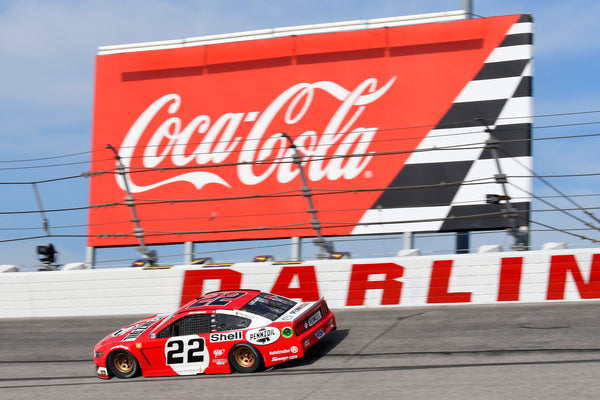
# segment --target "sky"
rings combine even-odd
[[[464,6],[461,0],[427,0],[409,1],[387,0],[247,0],[0,0],[0,211],[0,264],[36,265],[35,246],[51,242],[59,249],[59,263],[84,261],[86,257],[85,224],[87,220],[88,180],[78,176],[89,168],[96,51],[99,46],[185,38],[269,28],[388,17],[457,10]],[[565,230],[585,228],[580,238],[557,231],[549,232],[532,225],[531,244],[538,247],[547,242],[565,242],[574,247],[598,246],[592,239],[600,239],[600,233],[583,223],[600,224],[577,209],[568,214],[543,210],[556,208],[585,208],[594,213],[600,202],[599,187],[600,160],[597,156],[600,101],[600,40],[600,2],[579,0],[473,0],[473,14],[484,17],[525,13],[534,15],[534,115],[533,143],[534,173],[547,178],[533,180],[533,194],[544,198],[549,204],[534,200],[532,209],[541,210],[531,217],[547,225]],[[289,254],[288,241],[269,242],[274,247],[263,249],[265,242],[201,244],[195,250],[215,254],[216,259],[235,261],[266,252],[284,258]],[[399,235],[375,241],[338,243],[337,248],[352,247],[354,256],[393,254],[404,245]],[[95,257],[106,265],[126,265],[138,257],[133,248],[98,250]],[[415,236],[415,247],[434,252],[453,249],[454,237]],[[471,248],[486,244],[511,245],[512,239],[504,232],[472,235]],[[163,246],[158,250],[171,264],[182,260],[182,246]],[[52,237],[46,237],[35,189],[39,194]],[[34,186],[30,183],[58,177],[72,178]],[[575,200],[575,204],[560,197],[547,183]],[[310,259],[314,248],[306,244],[302,254]],[[52,209],[79,208],[71,212],[51,212]]]

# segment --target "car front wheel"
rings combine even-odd
[[[109,367],[111,372],[117,377],[122,379],[126,379],[134,377],[138,375],[140,371],[139,363],[134,356],[130,353],[124,350],[116,350],[109,355],[107,363]]]

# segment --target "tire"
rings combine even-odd
[[[138,375],[140,371],[139,363],[133,355],[127,351],[123,350],[116,350],[110,354],[107,360],[107,364],[112,374],[117,377],[121,379],[125,379],[132,378]]]
[[[260,354],[252,345],[241,343],[232,347],[229,354],[229,360],[231,365],[240,373],[252,373],[259,369],[261,362],[261,358]]]

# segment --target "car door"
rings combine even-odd
[[[211,314],[194,314],[182,317],[174,321],[158,332],[146,347],[142,351],[155,370],[156,375],[193,375],[203,373],[211,362],[206,344],[206,336],[211,330]]]

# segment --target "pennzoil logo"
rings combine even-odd
[[[246,333],[246,339],[249,343],[257,345],[267,345],[276,342],[280,337],[280,333],[279,329],[272,327],[265,327],[251,330]]]

